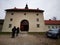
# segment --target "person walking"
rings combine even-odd
[[[16,36],[18,36],[19,32],[20,28],[19,30],[19,27],[17,27],[16,32]]]
[[[14,38],[15,37],[16,27],[15,25],[12,29],[12,38]]]

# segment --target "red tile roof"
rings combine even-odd
[[[24,9],[26,8],[22,9],[15,8],[13,9],[7,9],[4,11],[19,11],[24,12],[22,11],[26,12],[24,11],[31,12],[44,12],[44,10],[34,9]]]
[[[60,20],[45,20],[45,24],[48,25],[60,25]]]

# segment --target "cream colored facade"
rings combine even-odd
[[[46,25],[46,27],[48,30],[47,31],[51,29],[59,29],[60,27],[60,25]]]
[[[29,28],[28,32],[45,32],[46,30],[44,22],[43,12],[23,12],[12,11],[8,11],[7,10],[6,15],[3,26],[2,32],[11,32],[13,27],[16,26],[16,27],[20,27],[22,19],[23,20],[27,20],[29,23]],[[12,24],[12,27],[10,28],[9,29],[9,24]],[[13,19],[14,20],[10,21],[11,17]],[[37,16],[36,14],[38,13],[40,15]],[[37,27],[37,24],[39,24],[39,27]],[[39,20],[40,21],[37,21],[37,17]],[[13,15],[10,14],[13,13]],[[26,13],[26,15],[23,14]]]
[[[60,19],[59,21],[57,20],[58,21],[54,20],[56,21],[48,20],[46,21],[48,22],[44,21],[44,17],[43,13],[44,11],[43,10],[35,9],[30,9],[29,10],[28,5],[26,5],[25,9],[18,9],[16,8],[12,9],[8,9],[6,10],[6,14],[3,26],[2,31],[3,32],[12,32],[12,28],[15,26],[20,28],[21,31],[24,30],[22,31],[33,32],[45,32],[49,30],[50,29],[60,28]],[[21,28],[22,26],[25,28]],[[38,15],[37,16],[37,14],[38,14]],[[50,22],[51,22],[51,23],[50,24]],[[25,25],[23,25],[23,24],[24,24]]]

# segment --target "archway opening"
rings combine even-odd
[[[29,22],[26,20],[22,20],[20,24],[20,30],[23,31],[28,31],[29,29]]]

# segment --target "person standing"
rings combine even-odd
[[[14,38],[15,37],[16,27],[15,25],[12,29],[12,38]]]
[[[16,36],[18,36],[19,32],[20,28],[19,30],[19,27],[17,27],[16,32]]]

